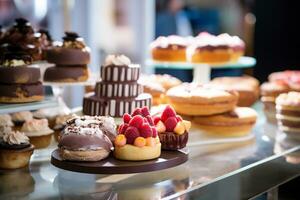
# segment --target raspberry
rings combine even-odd
[[[152,136],[153,138],[157,137],[157,131],[155,127],[151,127],[152,131]]]
[[[119,126],[118,133],[120,134],[124,134],[126,130],[129,126],[128,124],[122,124]]]
[[[146,115],[147,122],[152,126],[154,126],[154,123],[152,118],[149,114],[147,117]]]
[[[150,115],[150,113],[148,107],[147,108],[146,106],[141,109],[142,116],[146,117],[146,116]]]
[[[138,128],[142,125],[144,121],[142,116],[141,115],[137,115],[135,116],[130,120],[129,125],[129,126],[133,126],[137,128]]]
[[[139,108],[137,108],[133,111],[132,116],[132,117],[138,115],[143,115],[141,113],[141,109]]]
[[[140,133],[140,137],[141,136],[145,138],[153,136],[152,135],[152,130],[149,124],[144,123],[139,129]]]
[[[162,120],[161,119],[159,116],[154,116],[156,117],[153,117],[154,124],[157,125],[158,122]]]
[[[123,122],[128,124],[130,122],[131,118],[131,116],[127,113],[126,112],[123,116]]]
[[[177,120],[176,117],[171,117],[167,119],[164,124],[165,124],[166,128],[166,131],[173,131],[177,124]]]
[[[171,106],[167,105],[163,112],[161,116],[161,119],[164,123],[168,118],[172,117],[176,117],[176,113],[175,111]]]
[[[139,132],[137,128],[135,127],[128,127],[126,131],[125,130],[126,141],[127,139],[127,144],[133,144],[135,139],[138,137],[139,137]]]
[[[176,115],[176,118],[178,122],[181,121],[183,121],[182,117],[178,115]]]

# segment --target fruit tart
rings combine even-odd
[[[188,132],[191,127],[191,122],[186,120],[183,120],[181,116],[177,115],[176,114],[175,110],[169,105],[167,105],[160,116],[156,116],[154,117],[154,121],[158,134],[160,140],[162,145],[162,149],[165,150],[175,150],[180,149],[185,147],[188,140]]]
[[[118,159],[123,160],[138,161],[154,159],[159,157],[161,153],[161,144],[152,118],[150,115],[148,107],[144,107],[135,109],[131,115],[126,112],[123,116],[123,123],[119,126],[118,133],[114,142],[114,156]]]

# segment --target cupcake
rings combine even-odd
[[[0,138],[0,168],[8,169],[12,169],[21,168],[27,166],[34,149],[34,146],[30,144],[29,139],[24,133],[17,131],[12,131],[10,127],[6,127]]]
[[[15,126],[15,130],[20,130],[25,121],[28,121],[33,119],[33,116],[31,112],[29,111],[20,111],[22,112],[13,113],[11,117],[12,117],[12,120]]]
[[[36,149],[39,149],[48,147],[51,141],[51,137],[53,132],[53,130],[49,128],[47,119],[33,119],[29,121],[26,121],[22,126],[21,131],[25,133],[30,139],[30,142],[34,145]]]
[[[48,120],[48,124],[50,128],[53,128],[55,124],[56,117],[60,114],[62,114],[60,110],[55,109],[55,111],[53,108],[50,108],[46,109],[41,109],[37,110],[32,113],[33,114],[33,118],[36,119],[46,119]]]
[[[183,148],[186,146],[188,139],[188,132],[191,127],[191,122],[184,120],[178,115],[177,116],[175,110],[170,106],[168,104],[162,113],[161,116],[155,116],[154,121],[158,135],[162,145],[162,149],[167,150],[175,150]]]
[[[132,114],[125,113],[123,116],[123,122],[120,126],[118,130],[118,134],[114,142],[115,147],[114,150],[114,154],[115,158],[122,160],[138,161],[154,159],[159,157],[161,153],[161,144],[157,136],[157,132],[154,126],[154,123],[152,118],[147,107],[143,107],[142,109],[138,108],[134,110]]]
[[[14,126],[14,122],[13,124],[12,119],[10,115],[8,114],[4,114],[0,115],[0,132],[2,131],[2,127],[12,127]]]
[[[113,119],[114,118],[102,116],[85,116],[79,117],[77,116],[70,119],[66,122],[66,126],[62,132],[58,145],[60,154],[63,160],[78,161],[98,161],[106,158],[110,153],[113,147],[112,143],[115,137],[116,133],[116,126]]]
[[[70,115],[61,115],[57,116],[55,120],[55,124],[53,128],[54,132],[54,137],[56,141],[59,141],[59,136],[61,131],[65,128],[66,124],[66,121],[69,119],[73,118],[75,116],[72,114],[68,114]]]

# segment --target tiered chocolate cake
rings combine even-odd
[[[140,65],[135,64],[131,64],[131,61],[126,56],[122,55],[120,56],[110,55],[106,58],[105,65],[101,69],[101,81],[97,83],[95,89],[95,93],[90,94],[84,98],[83,105],[83,113],[87,115],[95,115],[104,116],[109,115],[113,117],[121,117],[125,113],[131,113],[135,108],[140,107],[146,106],[150,108],[151,104],[151,95],[143,92],[142,86],[136,82],[138,81],[140,74]]]

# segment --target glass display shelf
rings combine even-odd
[[[278,132],[277,127],[266,122],[262,112],[261,103],[257,103],[254,107],[259,112],[259,118],[253,130],[255,137],[254,139],[239,142],[204,145],[196,145],[189,147],[189,160],[184,164],[168,169],[152,172],[131,174],[113,175],[107,175],[103,174],[99,175],[79,173],[58,169],[50,164],[50,154],[52,149],[48,150],[49,156],[49,160],[32,161],[27,169],[11,170],[0,170],[0,199],[14,199],[19,198],[40,199],[142,199],[246,199],[254,197],[266,191],[298,176],[300,172],[300,141],[293,139],[282,133]],[[193,132],[189,134],[197,134]]]

